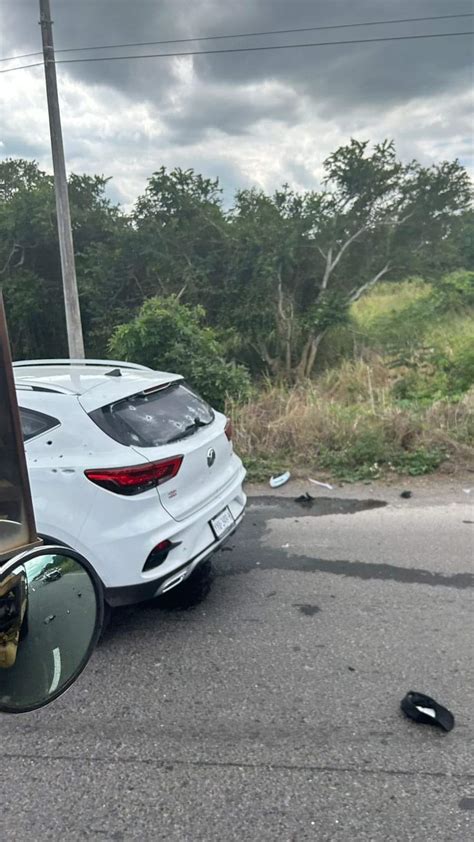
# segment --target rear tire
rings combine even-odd
[[[201,563],[185,581],[168,592],[157,598],[157,602],[158,606],[167,610],[187,610],[197,606],[205,600],[211,589],[214,577],[214,571],[211,559]]]

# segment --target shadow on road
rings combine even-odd
[[[200,606],[210,593],[215,577],[215,571],[211,561],[207,561],[200,565],[187,580],[161,597],[131,606],[113,609],[110,614],[98,645],[105,646],[123,633],[129,633],[136,619],[140,617],[154,615],[158,625],[165,615],[179,615],[183,612],[190,611]]]

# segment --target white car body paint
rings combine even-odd
[[[43,414],[57,420],[54,426],[28,439],[25,446],[38,533],[74,548],[92,563],[103,583],[111,604],[125,604],[163,592],[186,577],[200,562],[218,549],[228,535],[217,541],[209,522],[229,507],[236,527],[243,517],[246,500],[242,485],[246,472],[226,435],[226,417],[216,411],[213,423],[174,443],[147,447],[121,444],[106,433],[89,417],[88,413],[138,393],[182,381],[179,375],[155,371],[115,361],[31,361],[13,364],[20,410]],[[177,476],[160,485],[129,497],[96,485],[86,477],[85,470],[131,467],[178,456],[184,456]],[[151,569],[143,569],[152,550],[162,541],[170,541],[174,546],[164,561]],[[210,449],[215,455],[212,465],[207,464]],[[107,375],[113,369],[121,370],[119,376]],[[121,589],[134,589],[131,597]]]

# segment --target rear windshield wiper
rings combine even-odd
[[[185,427],[181,432],[167,440],[167,443],[171,443],[191,435],[198,429],[207,426],[211,423],[212,419],[209,421],[204,421],[198,417],[196,417],[193,422]]]

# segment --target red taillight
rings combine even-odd
[[[98,469],[86,470],[85,474],[88,479],[100,486],[116,493],[127,495],[134,495],[159,485],[175,477],[178,473],[183,460],[183,456],[178,456],[156,462],[121,468]]]
[[[232,421],[229,419],[226,424],[225,429],[225,434],[228,440],[232,442],[233,434],[233,428]]]

